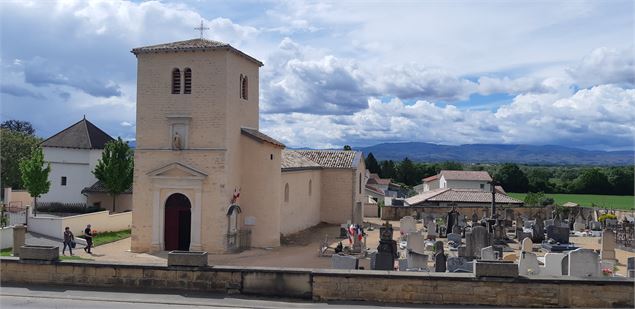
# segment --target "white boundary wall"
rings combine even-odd
[[[83,235],[83,231],[89,223],[97,233],[101,232],[127,230],[131,228],[132,216],[132,212],[128,212],[112,214],[106,211],[91,213],[65,217],[59,217],[47,215],[39,215],[36,217],[30,215],[28,219],[28,231],[40,234],[57,239],[63,239],[64,228],[68,226],[75,236],[79,236]]]
[[[0,228],[0,249],[4,249],[13,247],[13,226],[8,226],[4,228]]]

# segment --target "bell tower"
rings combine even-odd
[[[132,250],[136,252],[172,250],[170,243],[178,243],[180,248],[189,246],[190,250],[224,251],[222,238],[227,224],[224,215],[235,188],[240,187],[241,167],[240,141],[242,128],[259,129],[259,69],[261,62],[225,43],[203,39],[194,39],[185,41],[135,48],[131,51],[138,59],[137,74],[136,133],[135,166],[133,190],[133,221]]]

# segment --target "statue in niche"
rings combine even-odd
[[[175,131],[173,138],[172,139],[172,149],[175,150],[180,150],[182,149],[181,138],[177,131],[176,133]]]

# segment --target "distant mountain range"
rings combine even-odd
[[[525,164],[558,165],[635,165],[635,151],[593,151],[554,145],[514,145],[492,144],[473,144],[453,146],[416,142],[404,142],[402,143],[384,143],[366,147],[354,147],[355,150],[363,151],[366,156],[371,151],[377,160],[402,160],[406,157],[414,161],[429,162],[456,161],[466,163],[502,163],[509,162]]]
[[[403,142],[401,143],[383,143],[366,147],[352,147],[356,150],[363,151],[366,156],[371,151],[377,160],[402,160],[406,157],[414,161],[423,162],[432,162],[455,161],[466,163],[503,163],[510,162],[524,164],[557,165],[635,165],[635,151],[593,151],[555,145],[514,145],[492,144],[473,144],[454,146],[417,142]],[[129,145],[134,148],[136,145],[136,141],[130,141]]]

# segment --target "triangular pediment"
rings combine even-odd
[[[173,162],[153,170],[147,173],[147,175],[153,178],[160,178],[197,179],[202,179],[208,176],[201,171],[195,168],[185,164],[178,162]]]

